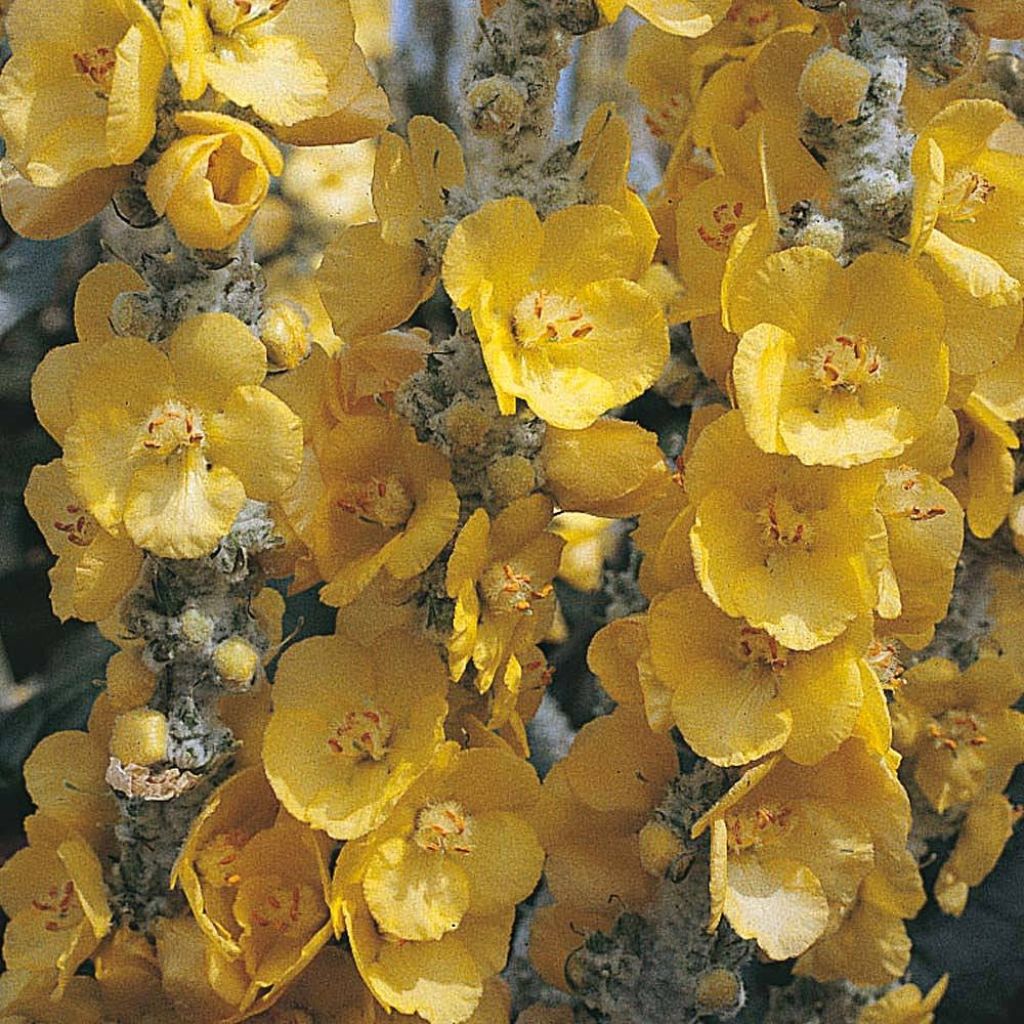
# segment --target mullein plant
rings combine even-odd
[[[26,761],[28,846],[0,868],[0,902],[7,916],[0,1021],[130,1024],[462,1022],[684,1021],[740,1014],[755,960],[792,961],[793,985],[769,994],[767,1021],[830,1019],[877,1024],[931,1021],[947,980],[925,993],[905,978],[912,953],[906,926],[927,900],[918,865],[933,839],[956,840],[933,891],[941,909],[958,915],[998,859],[1019,815],[1003,793],[1024,752],[1021,537],[1015,422],[1024,416],[1024,128],[1012,113],[1005,66],[990,75],[990,39],[1024,37],[1020,5],[1007,2],[727,0],[483,0],[461,79],[461,125],[413,116],[401,134],[356,38],[379,57],[386,4],[368,0],[12,0],[3,19],[12,54],[0,77],[3,214],[27,238],[59,238],[100,214],[107,259],[81,279],[74,305],[76,340],[49,352],[32,380],[36,414],[63,454],[32,472],[25,499],[51,550],[54,613],[95,622],[118,646],[85,730],[49,735]],[[587,658],[608,699],[541,781],[531,764],[531,728],[552,674],[544,650],[567,635],[554,580],[592,591],[629,530],[630,599],[613,602]],[[610,103],[599,106],[569,143],[552,135],[555,87],[579,37],[620,19],[635,21],[625,68],[664,156],[662,179],[645,199],[630,188],[631,128]],[[620,410],[648,391],[691,406],[685,443],[668,452]],[[281,592],[313,588],[338,613],[335,634],[283,642]],[[503,981],[516,914],[545,878],[530,914],[529,956]],[[432,332],[409,322],[440,293],[456,329]]]

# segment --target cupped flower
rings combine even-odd
[[[0,131],[6,143],[6,156],[31,185],[52,189],[66,186],[89,172],[134,162],[143,152],[154,135],[158,85],[168,58],[157,22],[140,0],[19,0],[8,10],[5,25],[13,54],[0,75]]]
[[[769,957],[780,960],[802,953],[826,933],[835,931],[856,900],[861,884],[875,865],[878,854],[905,843],[909,822],[909,803],[889,763],[857,738],[851,738],[827,758],[815,766],[801,766],[784,759],[772,759],[748,771],[732,789],[693,826],[695,838],[710,828],[712,926],[724,915],[739,936],[755,939]]]
[[[861,709],[865,681],[872,683],[871,671],[863,659],[870,637],[866,619],[862,629],[855,625],[831,643],[808,652],[791,651],[764,630],[723,614],[695,585],[656,596],[647,618],[654,672],[671,691],[672,716],[687,742],[697,754],[723,766],[743,764],[780,749],[794,762],[812,765],[833,751],[850,736]]]
[[[493,201],[458,223],[445,251],[443,277],[447,290],[458,307],[471,310],[501,414],[514,414],[517,397],[525,399],[531,410],[553,426],[569,429],[587,428],[603,413],[638,396],[657,378],[668,356],[667,328],[658,302],[632,279],[638,267],[638,240],[627,219],[611,207],[578,205],[555,212],[542,224],[531,203],[516,197]]]
[[[167,558],[194,558],[208,554],[228,531],[246,499],[273,500],[296,478],[302,459],[302,423],[282,401],[259,386],[266,373],[265,347],[235,317],[214,313],[194,316],[179,326],[168,342],[168,354],[139,339],[124,338],[109,342],[81,370],[70,385],[74,421],[64,434],[64,463],[71,486],[102,529],[129,537],[139,546]]]
[[[1024,259],[1013,237],[1024,213],[1024,158],[1010,145],[1004,148],[999,130],[1012,121],[1012,114],[999,102],[983,99],[967,99],[951,103],[929,121],[916,142],[911,164],[915,180],[912,222],[907,239],[912,255],[927,254],[958,288],[991,308],[1016,303],[1021,299]]]
[[[110,929],[111,913],[101,864],[94,850],[85,840],[44,814],[35,814],[24,822],[30,845],[16,853],[0,867],[0,906],[9,919],[4,935],[3,956],[8,969],[44,972],[57,970],[56,993],[61,992],[83,962],[91,956]]]
[[[457,527],[459,504],[445,456],[435,448],[416,440],[414,429],[398,417],[377,415],[357,416],[342,415],[318,447],[320,483],[315,482],[309,497],[313,505],[306,529],[299,532],[314,553],[322,577],[328,582],[319,595],[326,603],[341,607],[350,603],[383,572],[389,580],[406,581],[420,574],[442,550]]]
[[[224,249],[237,241],[269,193],[270,175],[280,175],[284,165],[280,152],[260,130],[231,116],[212,112],[184,111],[176,115],[175,124],[183,134],[166,149],[147,177],[146,193],[155,212],[169,219],[180,241],[189,246],[202,249]]]
[[[886,561],[884,524],[874,502],[881,479],[881,467],[865,466],[844,470],[831,467],[805,467],[795,460],[761,452],[748,437],[739,411],[732,411],[709,424],[700,434],[685,472],[686,489],[696,511],[690,535],[694,564],[702,589],[727,615],[743,617],[792,650],[810,650],[836,638],[858,616],[871,611],[879,601],[879,574]],[[721,466],[730,465],[730,472],[723,478]]]
[[[751,437],[763,451],[795,455],[806,465],[850,466],[898,455],[935,420],[948,389],[948,355],[942,340],[943,310],[934,290],[910,262],[894,256],[867,253],[844,269],[829,252],[807,246],[772,254],[732,297],[730,315],[732,329],[741,335],[732,369],[738,404]],[[899,302],[886,301],[885,295],[899,296]]]
[[[300,973],[327,942],[332,932],[328,902],[327,841],[280,809],[259,768],[251,768],[235,775],[216,790],[195,820],[172,871],[172,885],[180,885],[214,955],[227,961],[226,973],[234,974],[235,1003],[239,1012],[261,1009],[273,1003],[285,985]]]
[[[540,790],[533,768],[501,748],[459,750],[455,743],[444,745],[434,766],[407,792],[383,825],[369,835],[344,846],[335,869],[331,899],[337,924],[344,922],[359,973],[380,1003],[401,1013],[417,1013],[431,1024],[459,1024],[471,1017],[483,996],[485,980],[505,965],[515,905],[531,893],[540,876],[544,853],[527,818]]]
[[[912,984],[902,985],[885,994],[862,1010],[857,1020],[857,1024],[933,1024],[935,1017],[934,1012],[945,993],[948,985],[948,974],[944,974],[925,995],[917,985]]]
[[[344,340],[388,331],[404,322],[435,290],[439,271],[436,255],[432,255],[428,243],[432,224],[444,214],[447,191],[465,184],[466,170],[461,145],[451,129],[429,117],[418,116],[409,120],[407,141],[390,132],[381,137],[374,162],[372,197],[378,220],[345,227],[326,249],[316,282],[337,334]]]
[[[484,509],[475,510],[458,535],[448,563],[445,583],[448,596],[455,600],[453,631],[448,645],[451,679],[459,681],[471,659],[476,669],[475,684],[480,692],[488,691],[498,671],[522,648],[541,641],[550,627],[555,607],[552,581],[557,571],[564,541],[549,530],[554,509],[550,499],[538,494],[515,501],[492,521]]]
[[[953,806],[969,803],[984,795],[1002,793],[1015,767],[1024,760],[1024,715],[1010,708],[1024,691],[1024,685],[1009,658],[981,657],[961,673],[953,662],[943,658],[930,658],[907,671],[897,692],[894,712],[895,744],[913,766],[913,779],[934,808],[941,814]]]
[[[410,632],[393,631],[378,638],[379,648],[365,647],[337,636],[311,638],[291,648],[282,656],[273,687],[274,710],[265,734],[263,754],[267,775],[280,800],[294,816],[339,839],[357,839],[381,823],[408,788],[426,768],[443,738],[447,683],[442,663],[431,645]]]
[[[373,80],[354,38],[355,28],[348,0],[257,0],[241,3],[231,0],[165,0],[161,21],[173,66],[185,101],[199,100],[208,87],[240,107],[248,108],[272,126],[281,141],[302,145],[352,142],[379,133],[391,119],[387,98]]]

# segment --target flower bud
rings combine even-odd
[[[232,636],[221,642],[213,653],[213,664],[223,684],[231,690],[240,690],[246,688],[251,682],[259,665],[259,656],[253,647],[240,636]]]
[[[840,124],[850,121],[857,117],[871,81],[871,73],[868,67],[850,55],[833,48],[826,48],[810,58],[802,73],[798,86],[798,94],[801,101],[820,117],[827,117]]]
[[[110,743],[110,753],[124,764],[149,765],[165,759],[168,735],[168,721],[161,712],[143,707],[127,711],[115,720]]]

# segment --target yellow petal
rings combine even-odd
[[[169,341],[169,354],[175,373],[178,392],[184,401],[212,411],[220,409],[239,385],[260,385],[266,374],[266,350],[259,340],[240,320],[226,313],[207,313],[189,317],[175,330]]]

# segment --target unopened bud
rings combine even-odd
[[[110,754],[124,764],[146,766],[165,759],[168,735],[168,723],[166,717],[158,711],[147,708],[136,708],[122,714],[115,720],[110,741]]]

